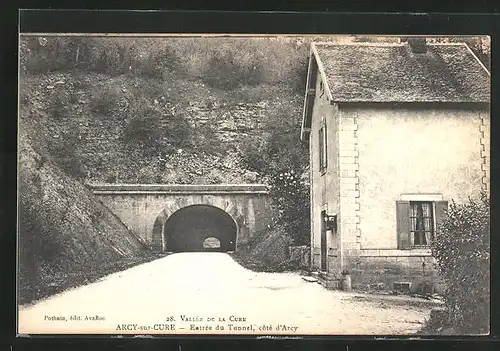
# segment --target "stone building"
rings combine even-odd
[[[435,232],[449,201],[463,202],[484,190],[489,191],[490,146],[490,73],[465,43],[432,44],[418,38],[399,43],[357,43],[349,44],[315,43],[311,45],[301,136],[301,140],[310,139],[311,216],[311,264],[322,273],[324,284],[336,285],[343,269],[349,270],[353,286],[382,285],[389,288],[395,282],[439,281],[429,245],[435,239]]]

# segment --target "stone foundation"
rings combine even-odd
[[[352,280],[352,285],[354,289],[363,290],[392,290],[394,282],[407,282],[411,283],[411,291],[417,293],[423,282],[429,282],[433,283],[437,292],[441,292],[443,288],[441,279],[437,274],[437,269],[435,259],[428,254],[402,250],[361,250],[357,256],[347,256],[344,260],[345,268],[349,270]]]
[[[319,284],[327,289],[332,290],[339,290],[340,288],[340,279],[335,275],[328,273],[322,272],[320,273],[313,273],[312,276],[317,279],[317,280]]]

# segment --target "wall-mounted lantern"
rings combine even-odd
[[[336,231],[337,229],[337,214],[333,214],[329,215],[325,213],[324,212],[324,217],[323,219],[325,223],[326,230],[332,230]]]

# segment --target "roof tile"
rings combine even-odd
[[[380,45],[343,45],[320,43],[314,45],[324,70],[333,101],[340,102],[490,102],[490,75],[465,44],[428,44],[428,49],[426,53],[420,54],[413,53],[408,44]]]

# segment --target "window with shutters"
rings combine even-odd
[[[326,171],[327,165],[327,142],[326,129],[326,125],[324,125],[320,128],[319,133],[319,168],[322,173]]]
[[[436,235],[436,229],[443,219],[445,210],[447,209],[447,201],[397,201],[397,223],[398,245],[398,249],[429,248]]]

